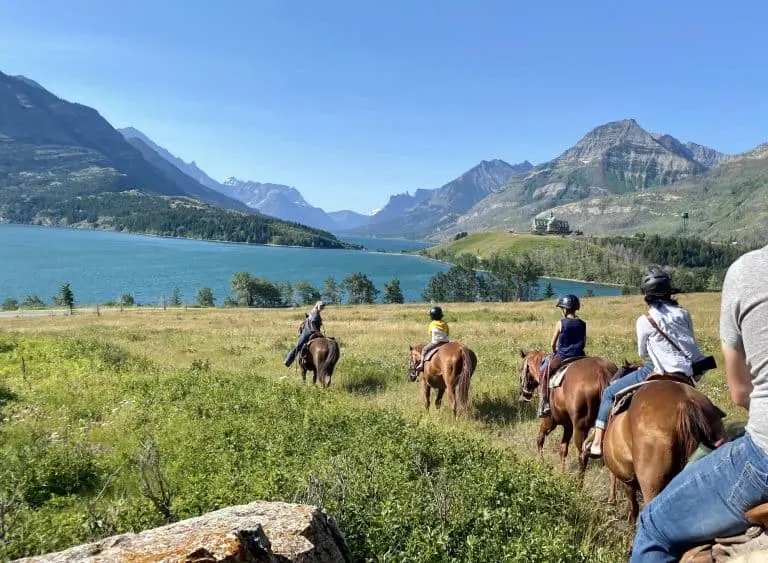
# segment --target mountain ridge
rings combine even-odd
[[[368,221],[369,217],[349,210],[330,212],[310,205],[296,188],[281,184],[243,180],[231,176],[220,182],[213,179],[197,166],[194,161],[188,163],[156,143],[148,136],[134,127],[127,127],[119,130],[127,139],[137,139],[150,148],[161,158],[176,168],[181,172],[209,188],[244,205],[249,209],[269,216],[326,230],[341,231],[356,227]]]
[[[536,166],[531,173],[514,178],[501,189],[485,198],[456,220],[431,233],[430,239],[443,240],[461,231],[471,232],[500,228],[525,228],[533,217],[570,203],[585,200],[592,201],[615,195],[637,193],[675,185],[706,173],[708,167],[694,159],[694,151],[670,135],[653,134],[646,131],[633,119],[624,119],[597,126],[588,132],[572,146],[553,159]],[[715,156],[723,154],[710,149]]]
[[[524,174],[534,168],[528,160],[512,165],[500,159],[482,161],[451,181],[438,188],[432,189],[418,189],[412,196],[407,192],[391,196],[387,204],[373,216],[371,223],[353,231],[357,234],[374,234],[378,236],[407,236],[418,238],[428,234],[443,223],[448,222],[468,210],[476,203],[497,190],[513,177]]]
[[[147,145],[137,140],[132,144],[92,107],[64,100],[26,77],[13,77],[0,73],[0,221],[55,226],[66,226],[159,234],[166,236],[339,248],[348,247],[329,233],[266,217],[253,211],[243,204],[203,185],[171,166]]]

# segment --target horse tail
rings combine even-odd
[[[318,367],[323,384],[332,377],[335,368],[335,364],[338,362],[340,354],[338,343],[333,339],[326,339],[329,343],[328,348],[328,353],[322,365]]]
[[[706,398],[703,399],[710,405],[703,404],[699,401],[689,398],[678,406],[675,429],[680,450],[680,458],[685,463],[690,455],[696,450],[700,443],[713,447],[712,445],[719,440],[721,429],[716,428],[712,421],[716,420],[709,415],[714,413],[719,421],[719,414],[716,407]],[[714,412],[708,413],[709,407]]]
[[[461,410],[466,410],[469,403],[469,393],[470,381],[473,370],[471,357],[467,347],[462,346],[461,350],[462,358],[462,366],[458,380],[458,405]]]

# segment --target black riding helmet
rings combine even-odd
[[[646,271],[641,280],[640,289],[643,295],[653,297],[668,297],[675,293],[678,293],[678,290],[672,288],[671,279],[668,273],[667,273],[658,266],[654,266]]]
[[[556,307],[567,310],[575,311],[580,309],[580,302],[577,296],[570,294],[559,297],[557,302]]]
[[[441,320],[443,317],[443,312],[440,306],[435,306],[430,309],[429,313],[431,321],[432,320]]]

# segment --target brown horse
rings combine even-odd
[[[617,479],[623,483],[628,499],[628,521],[635,523],[639,512],[637,492],[642,492],[644,503],[650,502],[685,466],[689,458],[701,442],[711,447],[725,435],[722,420],[725,414],[706,397],[683,379],[675,376],[664,376],[645,384],[636,391],[627,410],[615,415],[609,420],[603,440],[603,461],[612,473],[612,484]]]
[[[546,436],[560,425],[564,428],[559,450],[561,462],[561,470],[565,472],[565,463],[570,442],[572,438],[579,453],[579,477],[583,478],[587,463],[586,456],[581,453],[586,436],[596,419],[601,396],[611,377],[618,369],[616,365],[602,357],[586,357],[572,361],[562,385],[550,391],[551,415],[542,419],[536,441],[538,453],[543,457],[543,446]],[[532,351],[528,353],[521,350],[520,354],[523,360],[520,374],[521,402],[527,402],[531,400],[539,383],[540,366],[547,353],[540,351]]]
[[[430,360],[424,363],[422,385],[426,409],[429,410],[431,388],[437,389],[437,396],[434,404],[438,410],[441,406],[443,395],[447,390],[453,413],[455,418],[459,409],[465,412],[469,403],[469,394],[470,380],[477,366],[477,358],[474,352],[468,347],[458,342],[449,342],[440,346]],[[409,381],[414,382],[418,377],[418,373],[415,368],[421,358],[422,345],[409,346]]]
[[[331,337],[325,337],[316,332],[317,336],[313,338],[299,351],[298,358],[298,363],[300,368],[302,380],[306,383],[306,375],[307,371],[312,371],[313,375],[313,384],[317,384],[319,374],[320,383],[323,388],[330,387],[333,373],[340,356],[339,346],[335,339]]]

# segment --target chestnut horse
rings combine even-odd
[[[561,470],[565,472],[565,462],[572,437],[579,454],[579,478],[583,478],[587,462],[586,456],[582,454],[584,442],[590,429],[595,422],[602,393],[617,370],[617,366],[604,358],[592,356],[578,359],[571,362],[562,384],[557,388],[550,390],[550,399],[551,415],[542,419],[536,441],[538,452],[543,458],[543,446],[546,436],[560,425],[564,428],[559,450],[561,462]],[[521,402],[529,402],[533,397],[536,388],[539,384],[540,366],[547,353],[540,351],[532,351],[528,353],[521,350],[520,353],[523,360],[520,374]]]
[[[470,380],[477,366],[477,358],[474,352],[468,347],[458,342],[449,342],[440,346],[428,362],[424,362],[422,384],[426,409],[429,410],[431,388],[437,389],[437,396],[434,404],[438,410],[441,406],[443,395],[447,390],[454,418],[459,410],[466,411],[469,403],[469,394]],[[418,377],[418,372],[414,369],[420,360],[423,345],[409,346],[409,381],[414,382]]]
[[[319,374],[320,385],[324,388],[330,387],[333,373],[340,356],[339,346],[335,339],[331,337],[324,337],[319,332],[316,337],[311,339],[299,352],[298,359],[302,380],[306,383],[306,375],[307,371],[312,371],[313,375],[313,384],[317,384]]]
[[[686,378],[669,375],[664,376],[652,375],[653,380],[643,385],[635,392],[628,409],[610,418],[603,439],[603,461],[612,473],[612,485],[616,478],[623,483],[628,499],[628,520],[635,524],[639,511],[637,492],[642,492],[644,504],[650,502],[683,468],[701,442],[711,448],[725,435],[722,420],[725,414],[704,395],[693,387]]]

